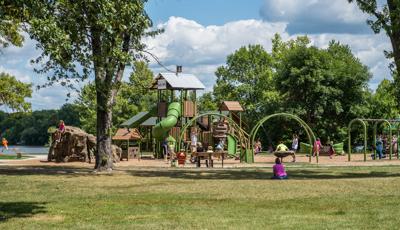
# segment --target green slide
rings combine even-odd
[[[235,157],[237,154],[237,143],[236,138],[229,134],[227,136],[228,151],[228,155]]]
[[[168,131],[175,126],[178,121],[178,120],[181,115],[181,104],[178,102],[172,102],[168,107],[167,117],[160,122],[155,125],[152,130],[153,137],[159,140],[163,140],[164,138],[168,136]]]

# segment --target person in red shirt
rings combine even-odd
[[[63,120],[60,120],[58,129],[56,133],[56,142],[60,142],[62,137],[62,135],[65,131],[65,124]]]
[[[62,133],[64,133],[65,129],[65,124],[63,120],[60,120],[59,125],[59,129],[58,130]]]

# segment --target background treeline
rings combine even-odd
[[[62,119],[69,125],[80,126],[79,111],[76,105],[70,104],[65,104],[58,110],[46,110],[27,112],[7,113],[0,111],[0,125],[1,135],[6,138],[7,138],[10,144],[37,145],[46,145],[49,139],[49,135],[47,131],[50,126],[57,126],[59,120]]]
[[[80,92],[78,98],[70,103],[65,104],[58,110],[25,111],[25,112],[6,113],[0,110],[0,136],[7,138],[10,144],[39,145],[44,145],[48,143],[49,137],[47,131],[49,127],[58,125],[59,120],[64,120],[65,124],[79,127],[89,133],[96,134],[96,95],[94,83],[90,82],[83,87]],[[126,81],[121,83],[120,89],[117,95],[116,103],[113,108],[113,131],[120,124],[137,113],[146,110],[155,105],[156,99],[156,95],[154,91],[149,91],[148,86],[152,83],[153,75],[146,62],[135,62],[132,67],[134,71]]]
[[[354,56],[348,46],[332,40],[326,48],[314,47],[307,37],[300,37],[284,42],[277,34],[272,41],[272,51],[268,52],[260,45],[251,45],[242,47],[227,57],[225,65],[219,67],[216,72],[216,82],[212,91],[204,94],[199,98],[200,111],[216,110],[223,100],[238,100],[246,110],[243,117],[250,129],[262,118],[267,115],[280,112],[287,112],[297,115],[309,124],[317,136],[324,141],[329,140],[336,142],[346,141],[348,122],[356,117],[375,118],[399,118],[399,109],[395,94],[396,90],[392,81],[386,79],[381,81],[375,92],[368,88],[368,83],[372,76],[367,67]],[[96,96],[94,83],[89,83],[82,88],[76,100],[63,106],[58,110],[48,110],[29,112],[21,112],[9,114],[0,111],[0,130],[11,144],[44,145],[48,140],[47,128],[56,125],[61,118],[66,124],[80,127],[90,133],[96,134]],[[113,110],[113,129],[140,111],[148,110],[155,105],[156,99],[155,91],[147,90],[154,76],[145,62],[134,62],[132,75],[121,84]],[[306,141],[305,134],[299,125],[293,121],[277,118],[264,125],[258,133],[264,144],[275,144],[280,140],[290,141],[293,132],[299,134],[302,141]],[[354,131],[355,137],[361,133]]]
[[[358,117],[373,118],[399,118],[398,103],[395,96],[395,88],[393,82],[388,80],[382,80],[375,92],[368,88],[368,83],[372,76],[367,67],[357,58],[353,55],[349,47],[332,40],[326,48],[314,47],[308,37],[302,36],[285,42],[281,40],[280,36],[276,35],[272,41],[272,52],[267,52],[261,45],[250,45],[239,49],[227,57],[226,64],[218,68],[216,72],[216,83],[212,91],[202,96],[200,105],[203,110],[216,109],[219,103],[224,100],[239,100],[246,110],[244,118],[252,128],[259,120],[267,115],[280,112],[285,112],[297,115],[305,121],[324,142],[328,140],[336,142],[346,141],[347,135],[347,126],[350,120]],[[289,120],[276,118],[265,124],[258,134],[265,144],[275,144],[281,140],[290,142],[293,133],[299,133],[301,141],[305,141],[305,134],[299,125]],[[360,133],[355,131],[355,137]]]

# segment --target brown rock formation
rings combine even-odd
[[[94,158],[94,154],[96,150],[96,137],[76,127],[70,126],[66,126],[64,134],[57,131],[51,134],[52,136],[52,143],[49,149],[48,157],[48,161],[65,162],[78,161],[87,162],[91,163]],[[112,149],[114,158],[114,162],[119,162],[122,151],[118,146],[112,146]]]

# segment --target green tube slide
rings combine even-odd
[[[162,140],[166,137],[168,136],[168,131],[175,126],[178,121],[178,120],[181,115],[181,104],[178,102],[172,102],[168,107],[167,117],[160,122],[155,125],[152,130],[153,137],[157,139],[158,140]]]

